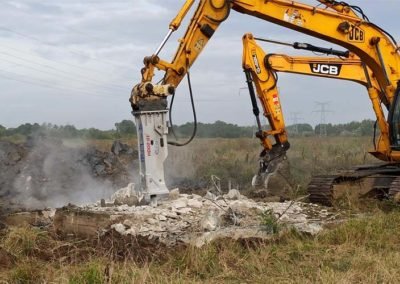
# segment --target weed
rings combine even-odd
[[[74,273],[69,280],[69,284],[91,284],[104,283],[105,281],[105,266],[99,261],[91,261],[80,268]]]
[[[260,224],[262,230],[270,234],[275,234],[279,232],[280,227],[278,223],[278,218],[277,218],[272,210],[267,210],[263,212],[262,212],[260,216],[261,220]]]
[[[200,249],[191,247],[182,255],[173,261],[176,269],[180,271],[191,271],[195,272],[193,276],[200,279],[206,279],[213,275],[217,274],[220,269],[218,261],[218,251],[216,245],[210,245]]]
[[[26,261],[28,262],[19,263],[17,267],[12,270],[10,274],[8,279],[10,283],[23,284],[37,283],[41,283],[44,282],[45,277],[45,270],[39,263],[32,261]]]
[[[21,227],[19,228],[15,227],[11,228],[7,235],[6,235],[2,241],[2,245],[5,250],[12,254],[17,256],[26,255],[31,255],[35,252],[40,252],[40,249],[47,246],[47,244],[50,240],[48,236],[47,232],[35,228]]]

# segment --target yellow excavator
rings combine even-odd
[[[191,141],[194,135],[185,143],[167,142],[168,128],[167,124],[168,118],[167,97],[171,96],[173,101],[176,89],[185,76],[187,77],[192,104],[193,100],[190,79],[190,68],[223,22],[227,21],[232,10],[245,14],[342,46],[361,60],[377,83],[378,89],[371,88],[370,96],[380,130],[380,137],[372,154],[379,159],[390,163],[384,166],[366,168],[352,171],[347,174],[336,175],[317,179],[311,183],[310,187],[318,188],[320,200],[326,203],[332,199],[335,184],[345,181],[357,181],[367,176],[374,177],[377,181],[390,180],[378,187],[396,188],[396,178],[400,172],[396,162],[400,160],[400,108],[398,99],[400,74],[400,53],[395,39],[383,29],[370,21],[361,8],[342,1],[326,0],[318,0],[318,5],[314,6],[301,3],[297,1],[281,0],[187,0],[170,24],[168,33],[154,53],[144,58],[144,66],[141,71],[142,81],[133,87],[130,99],[138,130],[141,180],[140,187],[147,199],[151,200],[168,193],[164,180],[163,163],[167,155],[167,144],[184,145]],[[159,57],[161,51],[173,32],[177,30],[195,2],[199,2],[184,35],[179,41],[179,45],[175,55],[170,62]],[[261,130],[258,136],[264,146],[269,144],[269,133]],[[162,81],[156,83],[152,80],[157,70],[164,72]],[[312,50],[312,46],[299,43],[294,48]],[[270,157],[268,151],[263,151],[265,163],[269,163]],[[271,146],[273,148],[287,148],[286,144],[278,143]],[[382,104],[389,112],[388,119],[385,119]],[[275,132],[273,136],[278,137],[283,134]],[[343,56],[348,51],[342,51]]]
[[[279,94],[277,73],[281,72],[351,81],[366,86],[369,96],[373,97],[381,91],[378,83],[371,72],[359,58],[350,53],[305,44],[305,49],[321,53],[338,55],[338,57],[318,57],[291,56],[284,54],[267,54],[257,42],[261,41],[295,47],[299,43],[287,43],[254,37],[251,33],[243,35],[243,47],[242,66],[245,73],[254,114],[258,125],[259,130],[255,135],[267,135],[274,139],[274,144],[269,140],[263,145],[264,149],[261,155],[259,172],[252,180],[253,187],[267,189],[270,175],[275,173],[281,165],[282,161],[286,158],[286,152],[289,148],[288,138]],[[320,198],[320,188],[309,187],[310,199],[315,202],[329,204],[326,195]],[[259,115],[260,111],[257,104],[256,94],[262,106],[264,115],[268,119],[270,131],[262,131]],[[363,192],[358,189],[357,193]]]

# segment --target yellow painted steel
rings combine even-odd
[[[271,67],[274,71],[299,74],[346,80],[356,82],[368,88],[368,83],[362,61],[358,58],[354,56],[347,59],[342,59],[335,57],[314,57],[290,56],[283,54],[267,54],[268,62]],[[328,73],[329,70],[325,73],[312,72],[312,65],[340,65],[340,73],[336,74],[332,74]],[[378,83],[372,76],[372,72],[368,70],[372,86],[379,91],[380,88]],[[251,38],[247,39],[251,41]]]
[[[271,149],[273,143],[268,143],[264,141],[269,136],[275,137],[275,143],[282,144],[286,143],[288,139],[285,127],[283,111],[280,102],[280,98],[275,72],[281,72],[328,78],[351,81],[358,83],[366,87],[377,119],[381,134],[377,144],[377,148],[370,153],[381,159],[386,160],[387,149],[390,149],[389,130],[379,99],[380,88],[378,83],[370,70],[366,70],[361,60],[353,55],[348,59],[342,59],[334,57],[314,57],[290,56],[283,54],[266,54],[262,47],[257,43],[252,34],[245,34],[243,37],[243,52],[242,63],[243,69],[251,71],[253,81],[256,88],[258,97],[263,107],[264,113],[268,120],[270,125],[271,131],[266,131],[262,137],[262,144],[267,151]],[[328,74],[329,69],[324,73],[315,73],[312,66],[316,64],[336,67],[334,74]],[[367,71],[369,79],[365,76]]]
[[[171,30],[177,30],[181,24],[183,20],[192,6],[194,4],[195,0],[189,0],[185,2],[183,6],[180,10],[177,15],[171,22],[169,26]]]
[[[381,101],[388,109],[392,103],[396,90],[396,86],[400,79],[400,60],[399,49],[381,29],[359,17],[352,9],[341,2],[326,0],[317,0],[322,4],[318,7],[304,4],[297,1],[283,0],[199,0],[198,5],[190,21],[183,38],[179,40],[179,46],[175,55],[171,62],[161,59],[155,55],[148,57],[144,60],[145,65],[142,71],[142,85],[152,81],[156,69],[165,71],[163,84],[177,87],[222,22],[228,18],[232,9],[238,12],[253,16],[278,25],[337,44],[349,50],[362,60],[368,67],[379,86],[378,90],[370,90],[369,94],[372,101],[374,110],[379,110]],[[389,140],[389,134],[384,131],[377,148],[379,152],[376,156],[383,160],[400,161],[400,153],[391,151]],[[190,8],[194,4],[195,0],[187,0],[170,25],[170,29],[177,29]],[[377,120],[383,128],[384,118],[377,115]],[[270,113],[266,115],[278,115]]]
[[[385,103],[390,103],[393,99],[397,83],[400,79],[400,57],[397,46],[392,43],[388,36],[374,25],[365,21],[358,17],[328,9],[318,8],[300,3],[296,1],[280,0],[236,0],[232,2],[232,8],[242,13],[248,14],[262,19],[342,46],[343,46],[358,56],[372,71],[382,89],[387,95],[381,98]],[[381,50],[382,57],[385,61],[385,65],[381,65],[377,49],[377,44]],[[388,74],[388,79],[385,74],[385,69]]]
[[[194,62],[209,40],[212,35],[205,35],[204,30],[208,25],[210,31],[215,31],[219,26],[229,15],[231,8],[242,13],[248,14],[285,27],[341,45],[354,53],[371,68],[377,78],[380,85],[387,94],[383,101],[390,100],[393,96],[397,82],[400,78],[400,58],[397,48],[384,33],[369,23],[358,17],[353,13],[339,12],[333,9],[318,8],[295,1],[281,0],[234,0],[230,1],[200,0],[196,11],[184,36],[180,41],[179,47],[175,56],[170,64],[160,59],[155,65],[160,69],[166,71],[165,82],[177,86],[185,75],[187,70]],[[179,18],[174,21],[180,23],[187,12],[187,7],[192,5],[193,0],[187,0],[183,8],[184,12],[178,12]],[[386,66],[381,66],[377,52],[377,44],[379,44]],[[389,78],[385,77],[384,70],[386,68]],[[143,81],[151,81],[148,75]],[[330,8],[338,6],[330,4]],[[342,10],[340,4],[337,10]],[[319,1],[323,4],[328,1]]]

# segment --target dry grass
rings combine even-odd
[[[15,239],[15,231],[11,230],[0,240],[0,246],[7,250],[18,251],[17,264],[14,268],[0,270],[0,280],[16,283],[41,283],[45,282],[66,283],[230,283],[397,283],[400,279],[400,253],[398,249],[400,242],[400,212],[393,212],[386,214],[381,212],[373,216],[360,219],[353,219],[315,237],[304,236],[293,232],[287,232],[278,236],[272,241],[263,243],[252,241],[245,242],[219,241],[199,249],[191,247],[178,251],[172,250],[167,252],[165,258],[144,263],[129,261],[112,262],[102,254],[88,256],[77,263],[73,262],[53,260],[45,260],[36,254],[32,254],[32,248],[39,246],[36,230],[26,230],[17,231],[24,236]],[[41,242],[45,242],[49,249],[58,243],[45,233]],[[21,243],[20,239],[32,241]]]
[[[244,190],[251,188],[251,179],[258,169],[258,157],[261,150],[258,139],[250,139],[242,138],[240,139],[197,139],[188,146],[182,148],[170,147],[167,161],[166,171],[170,178],[190,179],[195,183],[199,181],[206,183],[212,174],[216,175],[222,179],[222,188],[226,188],[230,179],[234,186]],[[365,137],[337,137],[333,138],[306,137],[302,138],[294,138],[290,141],[292,146],[287,153],[290,166],[290,182],[294,188],[299,188],[299,193],[304,193],[307,185],[313,175],[331,173],[348,167],[378,161],[368,154],[371,143],[370,139]]]
[[[262,243],[255,241],[240,241],[236,242],[224,240],[213,243],[200,249],[190,247],[178,250],[165,251],[162,258],[148,258],[153,260],[137,262],[129,260],[112,261],[102,250],[83,243],[59,240],[48,233],[40,230],[27,228],[11,229],[0,236],[0,248],[12,255],[16,264],[6,267],[0,267],[0,282],[13,283],[225,283],[396,283],[400,281],[400,229],[400,211],[399,206],[387,203],[370,203],[364,208],[369,214],[357,219],[351,218],[346,222],[315,237],[300,235],[294,232],[281,232],[271,241]],[[224,180],[231,179],[240,185],[242,189],[247,187],[257,166],[257,159],[260,148],[256,139],[199,139],[186,148],[171,148],[168,167],[170,175],[199,179],[208,179],[210,174],[216,174]],[[312,175],[326,173],[353,165],[375,161],[366,154],[370,141],[365,138],[296,138],[291,141],[293,146],[288,153],[294,183],[304,188]],[[108,149],[111,145],[110,141],[92,141],[91,144]]]
[[[222,185],[226,190],[229,179],[236,186],[244,190],[251,188],[251,179],[258,169],[258,156],[262,149],[258,139],[243,138],[237,139],[224,139],[220,138],[210,139],[196,139],[186,147],[169,147],[169,154],[165,168],[168,178],[173,184],[175,180],[189,180],[196,184],[204,184],[208,182],[212,174],[222,178]],[[324,138],[314,137],[296,137],[290,139],[291,147],[288,152],[291,175],[291,182],[295,188],[299,187],[301,194],[313,175],[329,173],[356,165],[374,162],[378,161],[368,154],[372,144],[371,139],[367,137],[328,137]],[[71,139],[64,142],[71,146],[91,145],[103,151],[110,151],[113,140],[89,140]],[[135,138],[123,139],[121,141],[136,149],[138,144]]]

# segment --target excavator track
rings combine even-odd
[[[389,197],[393,198],[394,197],[398,194],[400,193],[400,177],[398,177],[394,179],[390,185],[389,192]]]
[[[332,206],[334,202],[345,194],[354,198],[373,197],[380,199],[391,198],[400,193],[400,164],[381,164],[375,165],[357,167],[334,175],[323,175],[313,177],[308,187],[309,198],[310,202],[321,204],[327,206]]]
[[[337,177],[338,176],[332,175],[328,175],[326,176],[317,176],[312,179],[308,186],[309,198],[309,199],[312,203],[316,203],[328,206],[332,206],[333,194],[333,185]]]

